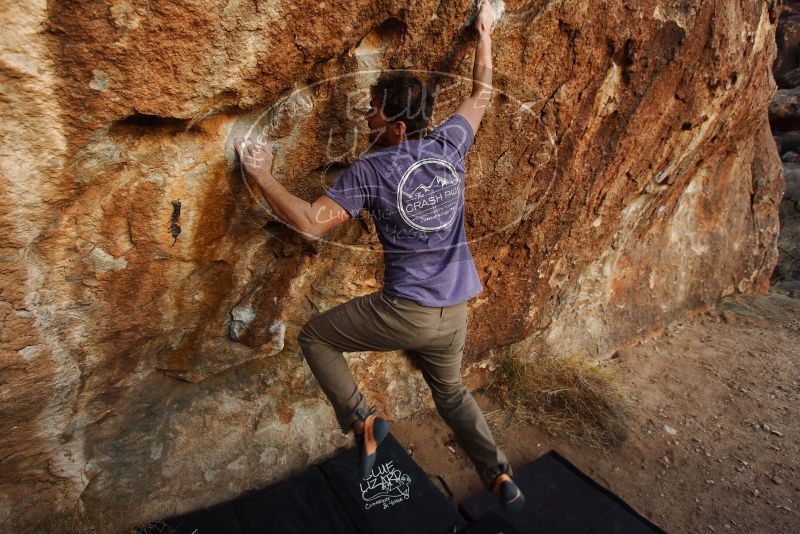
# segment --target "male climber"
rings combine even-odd
[[[310,319],[297,337],[310,368],[333,407],[343,433],[354,430],[360,477],[367,478],[374,465],[377,447],[388,433],[389,423],[369,409],[348,368],[343,352],[404,350],[416,362],[430,388],[437,410],[451,429],[477,469],[482,480],[508,510],[519,510],[524,504],[524,496],[511,477],[512,471],[504,453],[498,448],[480,408],[461,380],[461,364],[467,329],[467,301],[483,290],[468,246],[464,226],[464,161],[491,97],[492,67],[490,35],[495,17],[487,0],[483,0],[473,25],[478,35],[471,94],[449,117],[424,137],[434,98],[419,78],[403,73],[384,73],[370,89],[371,107],[366,114],[370,142],[383,148],[362,156],[342,174],[334,185],[311,204],[291,194],[271,176],[272,149],[240,138],[234,142],[246,174],[258,184],[277,215],[308,238],[316,239],[344,221],[358,216],[362,208],[372,214],[383,251],[385,268],[383,289],[351,300]]]

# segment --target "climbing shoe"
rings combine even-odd
[[[492,471],[493,480],[490,485],[489,490],[497,496],[502,506],[509,512],[516,512],[522,509],[525,504],[525,498],[520,489],[512,479],[510,475],[510,466],[503,464],[489,470]]]
[[[367,479],[375,464],[377,448],[389,432],[390,424],[382,418],[375,415],[376,407],[374,406],[367,412],[360,408],[356,410],[356,416],[364,422],[363,433],[355,433],[355,438],[358,458],[357,471],[359,475],[362,479]]]

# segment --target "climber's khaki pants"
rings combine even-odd
[[[367,409],[367,405],[349,370],[343,352],[404,350],[416,366],[420,368],[429,387],[438,412],[454,432],[459,442],[475,465],[484,482],[488,484],[486,469],[508,462],[504,453],[498,449],[481,410],[461,380],[461,364],[467,330],[467,303],[441,307],[426,307],[407,299],[386,294],[380,291],[353,299],[316,316],[303,327],[298,339],[311,370],[332,404],[342,431],[347,434],[356,418],[354,413],[357,408]]]

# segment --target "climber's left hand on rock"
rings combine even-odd
[[[234,141],[234,147],[241,160],[244,171],[259,184],[266,182],[272,178],[271,170],[273,159],[271,148],[268,144],[262,144],[250,139],[236,138]]]

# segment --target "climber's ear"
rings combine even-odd
[[[391,126],[394,132],[398,139],[402,138],[407,132],[405,121],[399,120],[392,123]]]

